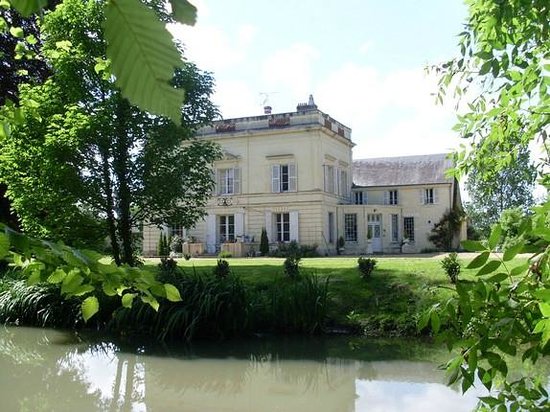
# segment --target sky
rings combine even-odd
[[[219,107],[224,118],[262,115],[265,103],[273,107],[273,113],[292,112],[312,94],[319,109],[352,129],[352,140],[356,145],[352,153],[355,159],[377,157],[448,152],[460,144],[457,134],[451,130],[456,118],[454,103],[450,101],[441,106],[436,105],[433,93],[437,91],[437,78],[424,72],[427,66],[446,61],[458,54],[457,38],[466,16],[466,7],[461,0],[350,0],[344,1],[324,0],[234,1],[192,0],[199,10],[197,24],[193,27],[178,25],[170,26],[170,32],[185,43],[187,59],[197,64],[199,68],[212,72],[216,80],[216,90],[213,100]]]

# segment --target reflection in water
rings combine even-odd
[[[159,346],[150,343],[144,346],[94,339],[86,343],[72,333],[28,328],[0,328],[0,389],[3,411],[96,411],[301,411],[469,411],[477,404],[475,391],[463,396],[444,385],[444,377],[432,363],[406,360],[357,360],[364,359],[386,358],[388,348],[367,347],[353,353],[343,350],[347,342],[340,340],[269,340],[198,344],[192,347]]]

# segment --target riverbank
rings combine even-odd
[[[435,303],[443,301],[448,297],[454,287],[441,266],[441,261],[446,254],[432,254],[428,255],[402,256],[385,256],[375,257],[377,265],[369,279],[362,279],[357,268],[357,257],[303,258],[300,263],[301,273],[323,280],[328,279],[328,296],[325,328],[325,332],[338,332],[380,337],[406,336],[418,336],[417,321],[423,311]],[[275,279],[284,278],[283,258],[227,258],[231,273],[240,279],[247,285],[254,288],[263,288]],[[217,263],[217,258],[193,258],[189,260],[177,259],[178,265],[185,273],[211,272]],[[477,269],[471,270],[466,269],[467,264],[474,258],[476,254],[465,253],[458,255],[462,268],[459,280],[474,280]],[[152,268],[159,264],[159,259],[146,259],[146,267]],[[517,257],[518,262],[526,257]]]
[[[376,337],[412,337],[430,333],[418,330],[417,322],[421,314],[434,303],[444,301],[454,288],[441,266],[442,255],[377,257],[376,270],[366,279],[362,278],[358,270],[356,257],[306,258],[300,262],[300,276],[294,279],[284,274],[284,258],[267,258],[227,259],[229,273],[213,275],[218,260],[214,258],[193,258],[189,260],[168,261],[159,266],[160,259],[147,259],[142,270],[154,275],[163,283],[170,283],[177,288],[182,298],[181,302],[160,301],[159,311],[155,311],[144,301],[136,298],[130,308],[125,306],[118,295],[109,296],[98,293],[100,311],[85,325],[80,312],[80,300],[76,297],[68,299],[63,296],[60,284],[48,283],[30,286],[15,273],[5,277],[0,286],[0,322],[22,325],[47,326],[78,329],[85,327],[127,335],[136,333],[160,339],[192,340],[198,337],[216,339],[261,333],[282,334],[342,333]],[[475,270],[463,269],[474,256],[465,253],[459,257],[463,267],[460,279],[469,280],[475,278]]]

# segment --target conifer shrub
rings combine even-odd
[[[367,258],[360,256],[357,261],[358,265],[358,270],[360,274],[363,279],[368,279],[371,275],[375,268],[377,263],[376,259],[372,258]]]

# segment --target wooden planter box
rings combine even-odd
[[[204,244],[202,243],[189,243],[185,242],[182,246],[182,252],[184,255],[187,254],[192,256],[196,256],[203,255],[204,253]]]

